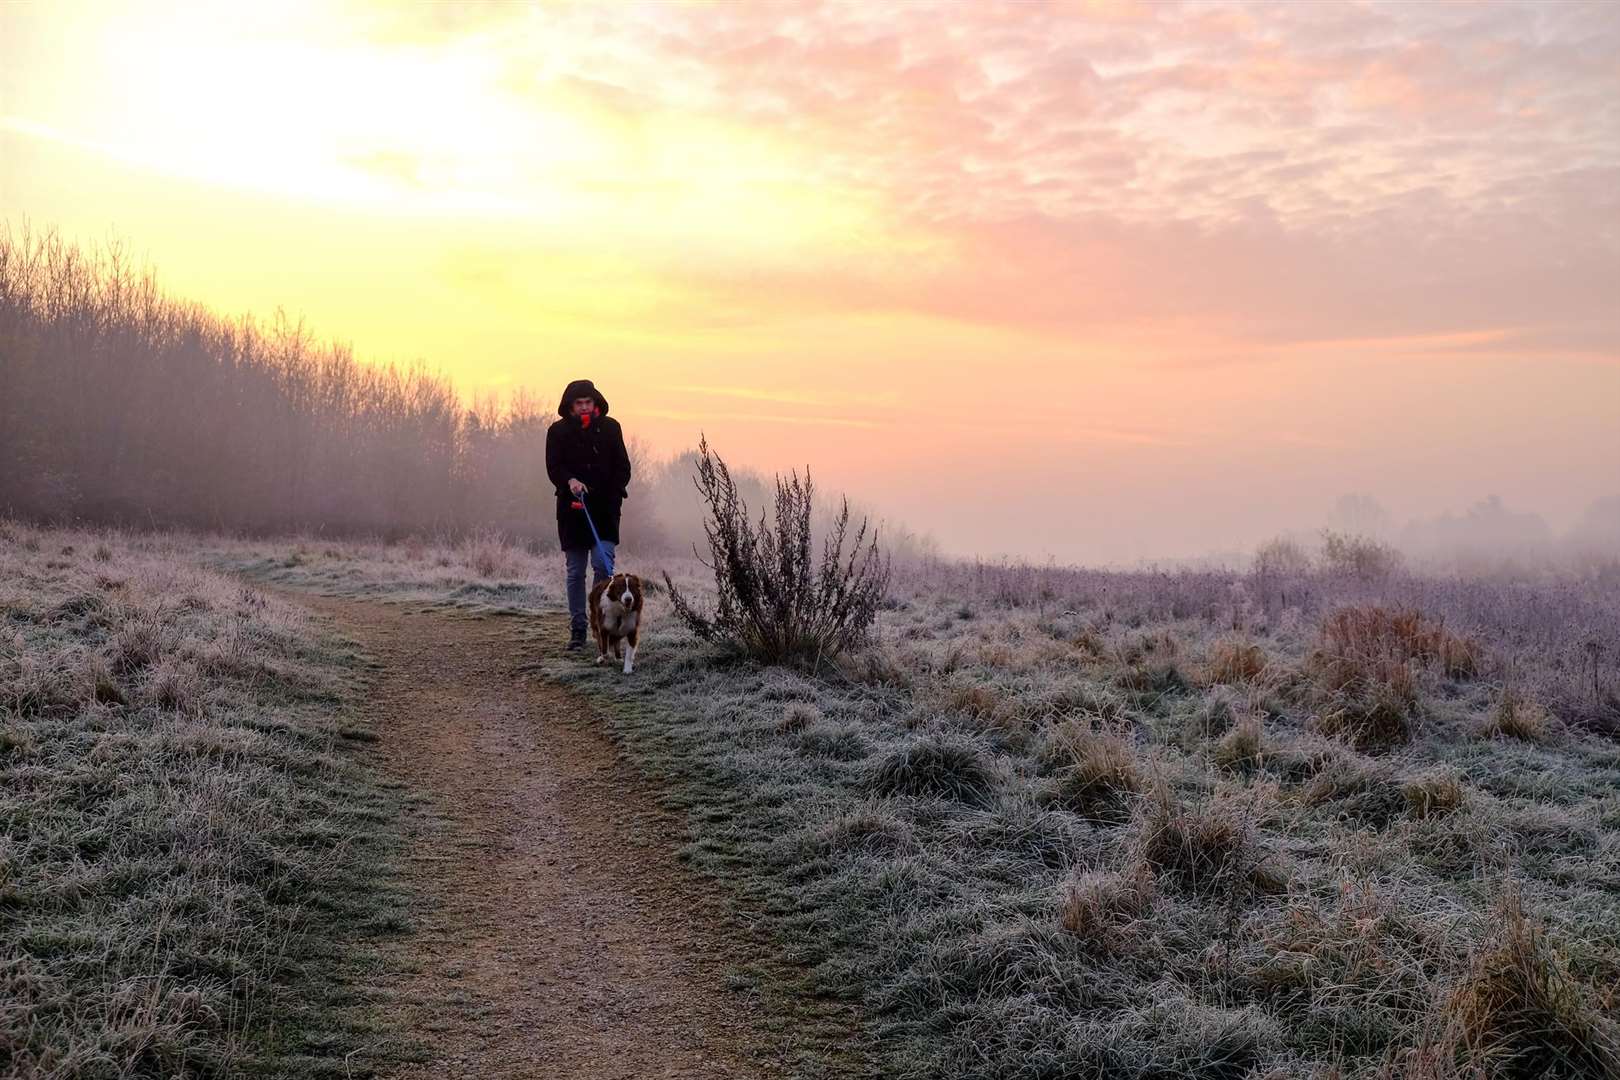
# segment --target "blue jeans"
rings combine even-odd
[[[566,564],[566,593],[570,619],[571,634],[576,637],[582,637],[586,634],[588,626],[585,578],[586,563],[588,558],[592,569],[592,587],[606,579],[608,575],[607,568],[595,548],[564,549]],[[602,545],[611,556],[614,552],[616,544],[603,540]]]

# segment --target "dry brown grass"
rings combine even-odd
[[[1243,714],[1218,742],[1213,753],[1213,759],[1219,765],[1227,769],[1244,770],[1258,767],[1263,761],[1266,751],[1263,721],[1257,713],[1250,711]]]
[[[1384,762],[1372,761],[1349,754],[1342,754],[1307,784],[1301,797],[1308,806],[1332,806],[1341,819],[1381,828],[1391,823],[1407,810],[1409,803],[1407,792],[1392,766]]]
[[[1554,716],[1539,703],[1512,687],[1507,687],[1501,693],[1481,726],[1480,733],[1485,738],[1510,738],[1537,744],[1552,741],[1560,732],[1560,725]]]
[[[1191,807],[1181,803],[1162,789],[1147,801],[1139,822],[1138,848],[1141,859],[1158,870],[1161,876],[1188,892],[1208,895],[1234,889],[1252,879],[1256,850],[1251,826],[1228,808],[1205,802]]]
[[[1339,1053],[1368,1054],[1405,1035],[1433,1007],[1433,972],[1444,965],[1452,953],[1451,942],[1431,924],[1404,907],[1398,895],[1374,882],[1345,880],[1332,898],[1292,900],[1257,932],[1254,950],[1243,958],[1243,981],[1277,1005],[1301,1033]]]
[[[1103,657],[1107,650],[1106,640],[1100,632],[1094,628],[1089,626],[1081,629],[1071,640],[1071,644],[1080,652],[1090,658],[1095,659]]]
[[[1416,610],[1374,606],[1348,606],[1337,609],[1321,623],[1317,645],[1305,662],[1321,711],[1315,724],[1322,733],[1342,740],[1362,751],[1378,751],[1409,742],[1421,698],[1420,675],[1429,668],[1452,678],[1472,677],[1480,668],[1482,653],[1477,643],[1454,634]]]
[[[1442,624],[1413,609],[1388,608],[1375,605],[1350,605],[1335,610],[1321,623],[1318,646],[1309,659],[1314,672],[1333,689],[1342,689],[1353,682],[1384,677],[1381,669],[1390,666],[1404,667],[1412,663],[1439,671],[1449,678],[1460,679],[1475,677],[1483,665],[1483,650],[1475,640],[1453,634]]]
[[[1207,680],[1212,683],[1243,683],[1257,679],[1264,673],[1269,665],[1269,657],[1261,646],[1245,638],[1233,637],[1223,637],[1215,642],[1210,648],[1207,659]]]
[[[977,720],[999,722],[1010,718],[1012,713],[1010,703],[992,687],[977,683],[951,685],[944,691],[944,704],[949,709]]]
[[[1562,952],[1526,914],[1518,896],[1510,893],[1491,915],[1492,934],[1473,955],[1466,972],[1445,997],[1419,1045],[1407,1055],[1398,1074],[1406,1080],[1460,1080],[1473,1077],[1507,1080],[1609,1080],[1620,1078],[1620,1027],[1597,1006],[1595,993],[1573,975]]]
[[[1099,821],[1118,822],[1128,818],[1133,800],[1143,789],[1143,779],[1133,747],[1121,734],[1095,728],[1083,721],[1069,721],[1055,726],[1047,732],[1041,756],[1042,768],[1055,775],[1050,798],[1064,807]]]
[[[1419,702],[1414,684],[1402,678],[1392,682],[1374,684],[1353,695],[1342,694],[1331,700],[1314,720],[1314,727],[1322,734],[1342,741],[1359,751],[1374,753],[1407,743],[1412,738],[1413,714]]]
[[[1460,774],[1451,769],[1442,767],[1410,778],[1405,782],[1404,789],[1409,814],[1416,819],[1450,814],[1464,807],[1466,803],[1466,792]]]
[[[1083,872],[1070,879],[1063,889],[1059,907],[1059,924],[1065,931],[1078,937],[1093,951],[1107,955],[1117,954],[1126,948],[1136,924],[1150,912],[1157,891],[1151,868],[1144,864],[1138,864],[1130,873]]]

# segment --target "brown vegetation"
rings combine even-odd
[[[1047,732],[1041,758],[1042,767],[1054,774],[1050,798],[1060,805],[1095,819],[1105,821],[1123,821],[1129,816],[1132,800],[1143,790],[1143,781],[1131,745],[1119,734],[1094,728],[1081,721],[1070,721],[1056,726]]]
[[[1204,895],[1228,891],[1247,883],[1255,868],[1255,848],[1252,828],[1228,808],[1209,803],[1187,806],[1163,790],[1148,799],[1140,818],[1139,850],[1142,858],[1173,883],[1187,891]]]
[[[1269,659],[1261,646],[1247,639],[1232,637],[1223,637],[1210,647],[1207,662],[1209,681],[1215,683],[1244,683],[1258,678],[1268,667]]]
[[[1563,953],[1527,915],[1518,896],[1510,893],[1491,915],[1492,934],[1473,955],[1468,970],[1444,999],[1421,1044],[1407,1056],[1403,1080],[1464,1080],[1475,1077],[1509,1080],[1609,1080],[1620,1077],[1620,1027],[1597,1006],[1594,991],[1572,975]]]
[[[1480,668],[1483,653],[1477,642],[1454,634],[1416,610],[1369,605],[1339,607],[1322,622],[1317,647],[1307,656],[1306,669],[1320,696],[1322,710],[1316,724],[1323,733],[1341,739],[1361,750],[1381,750],[1410,741],[1412,719],[1420,703],[1419,673],[1432,668],[1453,679],[1473,677]]]
[[[1409,778],[1404,787],[1409,813],[1413,818],[1423,818],[1448,814],[1462,808],[1466,801],[1466,793],[1460,775],[1451,769],[1440,768]]]
[[[1139,863],[1131,873],[1084,872],[1076,875],[1064,886],[1059,907],[1059,923],[1065,931],[1078,937],[1092,950],[1106,954],[1113,954],[1122,951],[1135,924],[1149,913],[1155,896],[1155,883],[1150,867]]]
[[[1481,735],[1487,738],[1510,738],[1531,743],[1544,743],[1557,735],[1558,721],[1541,705],[1512,686],[1503,689],[1480,729]]]

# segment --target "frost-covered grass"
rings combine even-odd
[[[1617,580],[1467,581],[1393,575],[1374,581],[1310,573],[1264,580],[1233,573],[1124,574],[1034,567],[931,563],[899,572],[874,647],[817,673],[754,665],[693,641],[657,605],[633,678],[548,650],[542,670],[598,698],[627,751],[689,815],[689,862],[722,883],[803,972],[802,990],[856,1006],[868,1020],[874,1073],[908,1077],[1619,1076],[1615,986],[1620,984],[1620,746],[1613,740],[1620,605]],[[413,598],[465,602],[477,570],[417,567],[400,553],[345,557],[291,568],[311,583],[413,582]],[[530,563],[535,599],[517,609],[555,610],[560,561],[554,554]],[[258,556],[271,568],[289,547]]]
[[[300,610],[239,581],[197,567],[194,540],[37,529],[0,520],[0,1075],[11,1077],[175,1077],[363,1074],[370,1017],[344,974],[363,959],[364,942],[399,928],[402,908],[393,877],[399,803],[344,747],[370,734],[344,725],[343,714],[356,689],[354,657],[316,631]]]

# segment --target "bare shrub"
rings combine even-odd
[[[1155,883],[1151,868],[1139,862],[1130,873],[1104,872],[1083,872],[1070,879],[1065,885],[1060,898],[1058,916],[1061,928],[1082,940],[1089,949],[1108,956],[1120,952],[1128,945],[1132,930],[1150,911],[1156,894]]]
[[[1367,581],[1382,580],[1389,577],[1401,568],[1405,560],[1400,552],[1392,546],[1367,536],[1323,530],[1322,561],[1327,571]]]
[[[1261,545],[1255,552],[1251,571],[1256,577],[1273,579],[1295,577],[1308,573],[1312,568],[1312,561],[1308,552],[1296,541],[1279,537]]]
[[[1510,738],[1531,743],[1550,742],[1559,732],[1558,722],[1547,709],[1515,687],[1509,686],[1502,690],[1480,729],[1481,736],[1488,738]]]
[[[1054,775],[1048,798],[1066,808],[1100,821],[1118,822],[1128,819],[1133,800],[1143,789],[1143,781],[1131,744],[1117,733],[1098,730],[1082,722],[1068,721],[1047,731],[1039,757],[1041,769]]]
[[[1473,954],[1467,971],[1447,995],[1420,1044],[1407,1057],[1403,1074],[1409,1080],[1446,1080],[1485,1076],[1507,1080],[1614,1080],[1620,1076],[1620,1029],[1601,1009],[1592,990],[1573,975],[1564,954],[1526,914],[1518,895],[1510,893],[1497,906],[1491,917],[1492,933]]]
[[[700,637],[719,641],[766,662],[803,662],[816,666],[866,642],[889,583],[890,569],[864,519],[851,537],[849,503],[845,500],[823,539],[820,560],[814,559],[812,537],[814,487],[808,473],[802,478],[795,472],[776,480],[774,526],[763,513],[755,524],[724,461],[700,441],[696,484],[709,512],[704,522],[718,602],[712,617],[696,612],[666,571],[664,575],[673,608],[683,623]]]
[[[911,738],[878,761],[866,779],[867,790],[880,794],[946,798],[974,805],[987,804],[994,789],[994,772],[988,750],[976,740],[950,733],[926,732]]]

